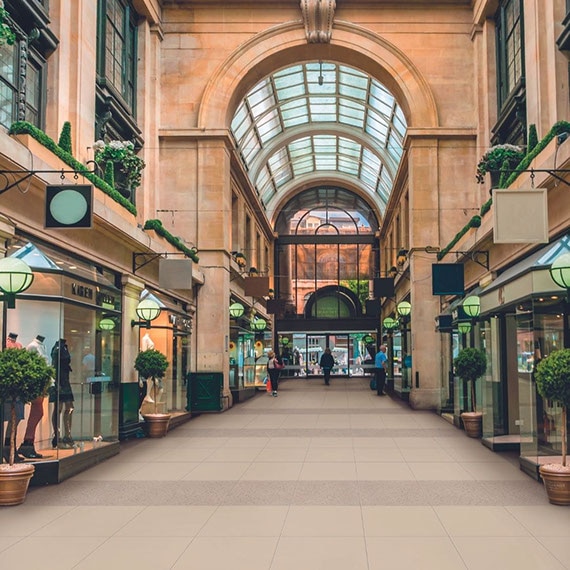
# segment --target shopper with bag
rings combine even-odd
[[[279,376],[281,371],[285,366],[273,350],[268,353],[267,373],[268,371],[268,383],[271,382],[271,392],[273,397],[277,397],[278,393]]]

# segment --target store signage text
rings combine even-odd
[[[178,316],[179,315],[170,314],[169,317],[170,322],[172,325],[185,330],[191,330],[191,320]]]
[[[93,288],[75,283],[71,283],[71,291],[73,295],[84,298],[89,299],[93,299],[94,295]]]

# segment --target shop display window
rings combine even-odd
[[[31,440],[36,454],[44,456],[38,460],[61,459],[96,449],[118,440],[118,391],[120,379],[120,338],[121,322],[120,291],[113,286],[112,274],[43,246],[38,247],[28,242],[12,244],[10,253],[25,260],[34,271],[34,281],[29,289],[18,297],[15,309],[6,312],[6,328],[21,346],[40,353],[56,371],[47,395],[24,407],[23,416],[17,427],[17,447]]]

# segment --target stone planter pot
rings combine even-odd
[[[548,498],[551,504],[567,506],[570,505],[570,466],[563,466],[560,464],[547,464],[540,466],[539,471],[544,483]]]
[[[469,437],[476,438],[480,438],[482,435],[482,412],[465,412],[461,414],[461,417],[466,434]]]
[[[142,414],[146,425],[145,427],[148,438],[157,438],[164,437],[167,433],[171,417],[171,414],[155,413],[151,414]]]
[[[4,465],[0,466],[0,506],[11,506],[18,505],[24,502],[30,481],[36,468],[32,465],[24,464],[16,464],[14,465]]]

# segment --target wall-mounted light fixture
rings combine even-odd
[[[107,317],[103,318],[99,321],[99,323],[98,328],[103,331],[109,331],[114,329],[116,325],[115,321],[111,318]]]
[[[5,308],[10,309],[15,308],[16,295],[24,291],[30,287],[34,278],[31,268],[25,262],[18,258],[12,257],[0,258],[0,291],[3,293]]]
[[[464,312],[471,318],[476,319],[480,314],[480,298],[474,294],[470,296],[466,297],[462,304]]]
[[[386,317],[382,322],[384,329],[389,333],[393,332],[399,325],[398,321],[395,319],[391,317]]]
[[[136,313],[140,320],[139,322],[132,320],[131,323],[131,327],[138,326],[144,326],[149,329],[151,325],[151,321],[155,320],[161,314],[161,307],[157,302],[151,299],[145,299],[140,301],[136,309]]]
[[[257,318],[252,321],[251,320],[250,326],[251,330],[256,331],[262,331],[266,329],[267,324],[265,319],[261,318]]]
[[[396,309],[398,313],[398,315],[404,318],[405,319],[410,316],[412,306],[410,302],[406,301],[402,301],[397,305]]]
[[[556,258],[552,263],[549,271],[552,279],[558,285],[563,288],[570,289],[570,253],[564,253]]]
[[[229,309],[230,317],[235,319],[239,318],[244,314],[245,310],[244,306],[240,303],[239,302],[235,302],[230,305]]]
[[[466,334],[470,332],[472,327],[471,323],[467,321],[460,321],[457,326],[458,326],[458,332],[462,334]]]

